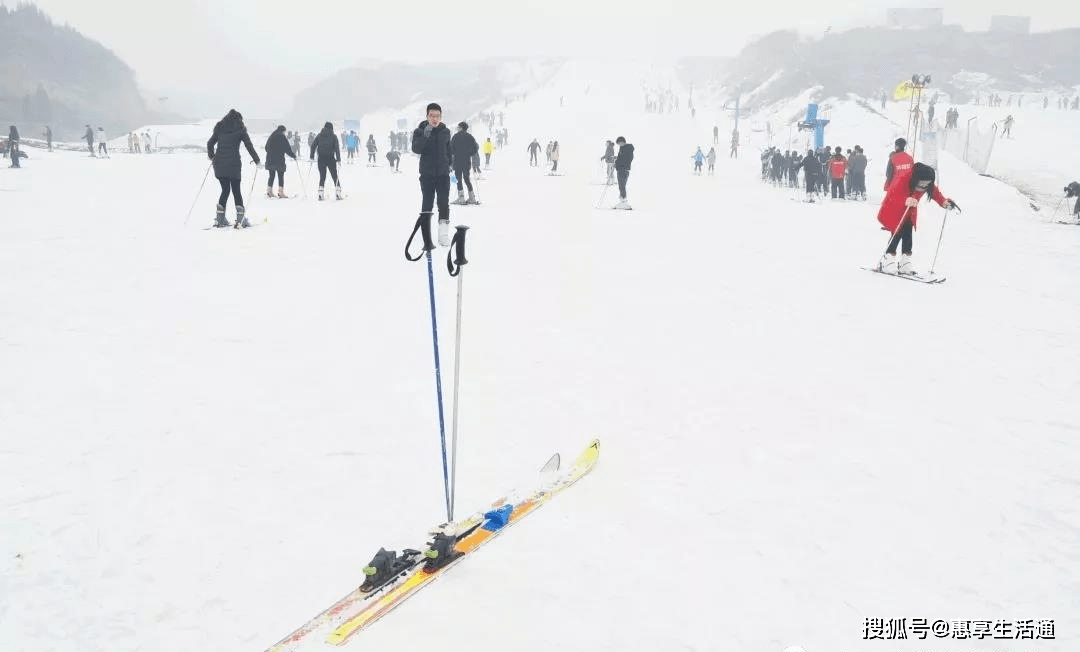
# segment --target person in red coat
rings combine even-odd
[[[877,217],[880,224],[893,235],[888,247],[879,264],[879,270],[887,273],[911,274],[915,273],[910,260],[913,242],[913,233],[917,226],[917,202],[925,195],[947,210],[954,208],[956,204],[952,200],[945,197],[935,185],[935,172],[933,168],[922,163],[915,163],[912,167],[905,169],[898,169],[888,188]],[[901,255],[898,262],[896,255],[897,246],[901,246]]]
[[[890,185],[895,175],[910,171],[914,164],[913,158],[905,151],[907,142],[904,138],[897,138],[894,144],[894,151],[889,155],[885,177],[884,190],[888,191]]]

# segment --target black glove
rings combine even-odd
[[[946,199],[944,206],[945,210],[950,210],[955,209],[959,210],[959,206],[951,199]]]

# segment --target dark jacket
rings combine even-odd
[[[367,151],[370,153],[373,153],[377,151],[377,146],[373,136],[369,136],[369,138],[366,144]]]
[[[226,116],[215,125],[212,136],[207,143],[207,154],[212,159],[216,178],[241,179],[242,163],[239,152],[239,148],[242,142],[254,161],[258,164],[260,159],[255,150],[239,113],[231,109]]]
[[[88,126],[85,134],[84,135],[83,139],[92,144],[94,141],[94,133],[92,129]]]
[[[285,171],[285,157],[288,156],[295,160],[296,156],[291,147],[285,132],[285,126],[278,126],[267,140],[264,148],[266,152],[266,170],[272,170]]]
[[[333,160],[337,162],[341,161],[339,140],[332,128],[333,127],[325,126],[315,138],[311,145],[310,158],[314,159],[317,151],[320,160]]]
[[[452,161],[454,166],[458,168],[464,169],[470,166],[471,161],[473,154],[478,152],[479,146],[474,137],[466,131],[462,131],[454,134],[451,138]]]
[[[799,164],[798,167],[803,168],[804,176],[809,179],[816,179],[821,177],[823,172],[822,166],[816,155],[811,152],[806,155]]]
[[[14,143],[18,143],[20,141],[20,137],[17,128],[12,124],[9,131],[9,141]]]
[[[414,131],[412,135],[412,151],[420,156],[419,169],[421,176],[448,176],[450,171],[450,162],[452,158],[451,141],[451,134],[446,125],[441,123],[425,136],[425,128],[429,124],[424,120]]]
[[[867,160],[865,155],[860,153],[855,153],[849,158],[848,165],[849,171],[853,174],[860,174],[864,173],[867,166]]]
[[[627,143],[621,145],[617,156],[615,160],[615,168],[619,171],[629,171],[634,157],[634,145]]]

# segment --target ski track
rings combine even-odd
[[[716,176],[692,176],[688,157],[699,144],[707,149],[720,113],[641,115],[641,82],[658,74],[579,61],[505,112],[511,140],[478,184],[479,207],[452,207],[453,221],[471,226],[464,298],[458,516],[534,479],[536,463],[558,449],[566,462],[594,436],[605,448],[594,473],[345,646],[354,649],[426,649],[466,631],[475,650],[783,650],[879,652],[889,644],[862,640],[864,618],[1056,619],[1058,638],[1027,647],[1045,652],[1076,649],[1080,626],[1079,333],[1080,230],[1046,222],[1013,190],[942,155],[943,190],[965,209],[949,216],[937,269],[950,277],[942,286],[895,282],[858,270],[877,261],[886,239],[875,223],[881,169],[896,127],[857,106],[834,114],[828,143],[867,148],[871,202],[808,206],[759,181],[755,133],[738,161],[719,156]],[[1,170],[5,219],[0,220],[0,368],[0,460],[0,649],[117,652],[263,649],[353,588],[377,547],[418,547],[427,528],[444,519],[425,264],[405,262],[402,249],[420,206],[415,157],[402,159],[403,175],[358,165],[341,170],[348,200],[267,202],[262,170],[247,208],[251,231],[208,231],[218,184],[209,179],[188,225],[181,224],[208,162],[198,154],[116,155],[109,161],[34,151],[22,171]],[[637,146],[628,212],[593,209],[601,192],[603,142],[620,134]],[[435,254],[445,399],[449,410],[455,294],[441,247]],[[927,270],[944,212],[924,203],[916,236],[915,267]],[[561,141],[560,179],[527,165],[531,138]],[[977,652],[1023,649],[992,640],[934,645]],[[302,194],[290,161],[285,188]],[[316,636],[302,650],[327,649]]]

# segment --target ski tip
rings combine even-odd
[[[553,473],[559,470],[561,463],[561,457],[559,453],[554,453],[540,470],[541,474],[549,473]]]

